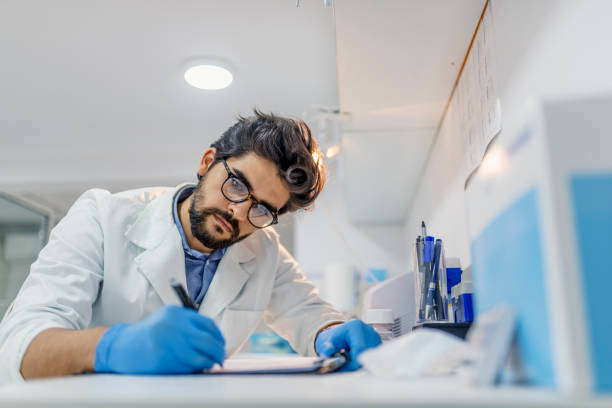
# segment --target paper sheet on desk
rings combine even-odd
[[[344,361],[343,357],[335,358],[307,357],[292,357],[258,358],[241,358],[226,360],[223,367],[217,365],[205,373],[210,374],[290,374],[323,372],[330,372],[340,367]]]
[[[437,330],[424,328],[393,340],[379,347],[365,351],[358,358],[359,362],[363,365],[366,370],[377,376],[408,377],[419,378],[429,374],[431,370],[437,366],[446,359],[456,353],[460,353],[466,343],[457,337]]]

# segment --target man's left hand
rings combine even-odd
[[[354,319],[344,323],[325,330],[319,333],[315,341],[315,350],[319,355],[329,357],[344,350],[349,356],[349,362],[342,367],[339,371],[353,371],[361,367],[357,360],[357,356],[364,351],[370,348],[375,347],[381,344],[381,339],[378,333],[369,325],[358,319]]]

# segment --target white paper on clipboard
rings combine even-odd
[[[207,374],[296,374],[317,373],[321,374],[334,371],[341,367],[346,361],[343,356],[332,357],[328,358],[316,357],[292,357],[266,358],[242,358],[230,359],[225,361],[223,367],[216,365],[210,370],[205,372]]]

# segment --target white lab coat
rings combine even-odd
[[[95,189],[85,192],[75,203],[66,216],[52,231],[49,242],[41,251],[18,295],[0,323],[0,383],[22,379],[20,369],[22,358],[31,340],[43,330],[54,327],[74,329],[111,325],[120,322],[137,322],[166,304],[180,304],[168,282],[171,277],[186,285],[184,255],[181,239],[173,218],[173,198],[178,188],[148,188],[112,194],[105,190]],[[314,355],[314,337],[320,328],[333,322],[346,320],[344,316],[319,298],[317,289],[304,278],[292,256],[280,244],[277,235],[271,228],[255,231],[246,239],[229,247],[221,261],[200,309],[200,313],[214,319],[226,339],[227,355],[231,356],[243,345],[262,319],[303,355]]]

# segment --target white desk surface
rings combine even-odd
[[[439,380],[417,381],[375,378],[364,372],[319,375],[237,376],[212,376],[200,375],[178,376],[150,376],[86,375],[28,381],[24,383],[0,386],[0,406],[17,407],[51,406],[56,407],[153,407],[164,406],[233,407],[237,406],[296,407],[314,406],[321,407],[382,407],[386,406],[459,407],[612,407],[612,398],[589,400],[568,399],[548,391],[514,387],[490,388],[464,388],[453,382]]]

